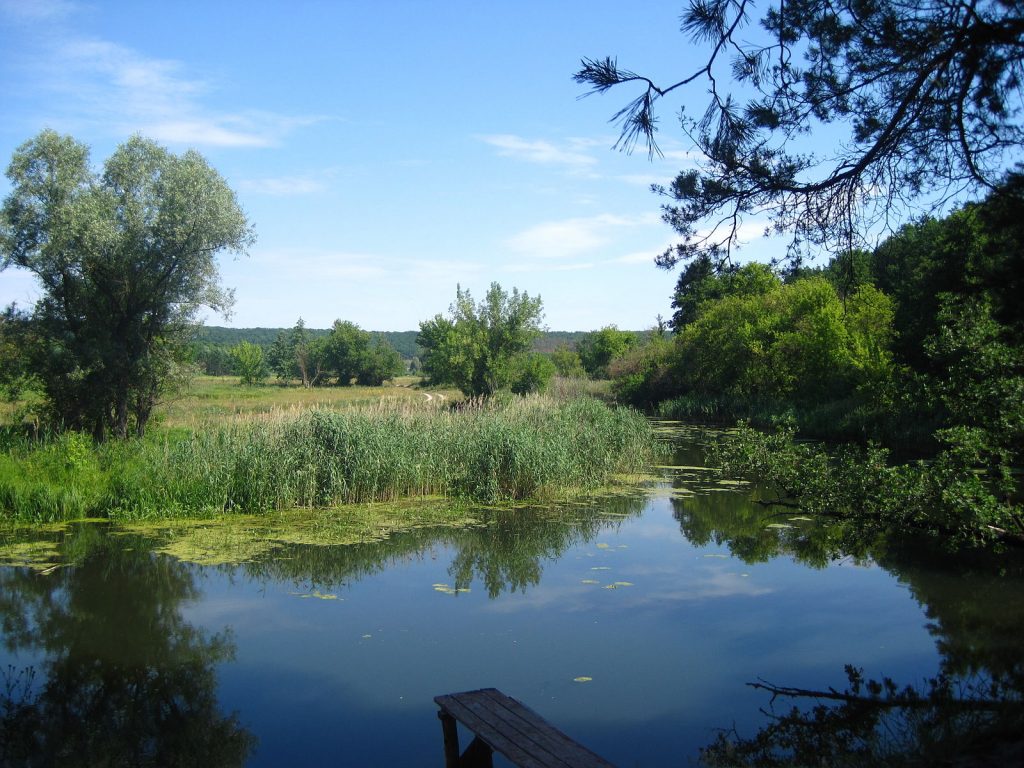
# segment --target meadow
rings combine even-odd
[[[612,407],[565,385],[548,395],[502,396],[456,404],[454,391],[415,389],[411,379],[394,386],[303,389],[298,387],[242,387],[228,378],[198,379],[190,391],[163,407],[145,439],[96,443],[83,433],[41,434],[8,423],[0,434],[0,512],[10,519],[43,522],[92,517],[123,519],[200,516],[324,508],[347,504],[438,497],[489,503],[566,498],[609,485],[617,475],[638,472],[652,460],[656,445],[649,423],[634,410]]]

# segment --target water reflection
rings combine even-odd
[[[423,552],[443,547],[454,551],[448,571],[455,589],[468,589],[475,580],[481,582],[492,600],[508,592],[521,592],[540,583],[545,563],[558,560],[568,549],[593,540],[598,534],[643,511],[646,501],[642,494],[622,494],[581,505],[551,508],[481,509],[471,522],[452,527],[434,526],[398,532],[385,539],[342,546],[288,545],[275,551],[273,555],[236,565],[224,565],[221,570],[232,571],[241,568],[247,576],[268,581],[288,581],[313,589],[332,589],[381,572],[401,561],[419,556]]]
[[[27,567],[0,567],[0,617],[4,642],[16,664],[0,682],[0,764],[239,764],[250,759],[270,764],[314,758],[316,749],[377,749],[373,756],[352,751],[352,763],[435,764],[442,758],[430,697],[441,692],[494,683],[523,685],[529,704],[555,710],[554,720],[597,751],[625,763],[678,764],[712,739],[707,727],[741,724],[704,757],[709,762],[774,765],[809,756],[838,765],[854,753],[906,763],[916,741],[930,740],[957,751],[956,734],[983,732],[1002,749],[1012,748],[999,730],[1019,726],[1022,667],[1019,639],[1024,620],[1023,566],[1009,555],[966,558],[925,551],[913,541],[859,541],[855,530],[808,521],[797,510],[759,503],[758,489],[723,484],[692,442],[653,496],[620,496],[550,509],[478,510],[456,524],[428,524],[341,545],[313,545],[323,532],[289,538],[271,521],[235,520],[230,528],[172,525],[142,537],[99,525],[82,525],[39,542],[23,541]],[[939,655],[917,666],[937,680],[870,681],[856,676],[830,700],[826,666],[898,664],[912,653],[927,654],[931,642],[907,593],[921,604]],[[890,605],[909,606],[897,619],[917,632],[913,641],[873,657],[882,641],[851,639],[862,623],[884,633],[893,617],[876,609],[874,588]],[[201,567],[161,553],[176,536],[205,557]],[[776,687],[749,697],[742,682],[769,675]],[[447,579],[458,600],[430,592],[431,581]],[[718,578],[745,589],[700,591]],[[872,565],[868,570],[828,568],[836,562]],[[244,723],[217,700],[243,708]],[[335,602],[293,599],[331,594]],[[758,719],[759,705],[775,719]]]
[[[709,766],[876,765],[1024,765],[1024,660],[1019,637],[1024,623],[1024,592],[1019,588],[1024,572],[1024,553],[982,551],[953,553],[934,544],[908,538],[865,536],[847,522],[813,521],[793,508],[767,503],[755,487],[744,496],[709,493],[673,497],[670,504],[683,536],[696,546],[718,545],[746,563],[761,563],[784,556],[814,568],[823,568],[841,559],[878,565],[904,583],[924,611],[941,658],[938,671],[926,680],[869,679],[854,665],[846,666],[847,688],[803,689],[761,680],[747,684],[766,693],[768,724],[752,735],[727,728],[701,754],[702,763]],[[673,473],[672,486],[677,489],[688,489],[703,476],[693,467]]]
[[[144,765],[243,765],[256,742],[233,715],[219,711],[213,665],[232,658],[233,648],[229,633],[211,635],[182,620],[181,605],[199,597],[193,567],[167,558],[152,556],[145,541],[111,540],[96,526],[86,526],[69,535],[65,548],[75,564],[45,576],[25,568],[0,568],[0,617],[6,650],[42,659],[38,666],[8,667],[0,696],[0,764],[49,766]]]

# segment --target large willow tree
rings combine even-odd
[[[232,190],[195,150],[176,156],[149,139],[135,136],[117,148],[99,174],[90,167],[88,146],[47,129],[17,149],[6,173],[13,186],[0,213],[0,270],[14,265],[35,274],[42,295],[26,319],[33,329],[31,347],[23,351],[29,369],[38,380],[59,426],[89,430],[96,436],[142,434],[155,404],[178,368],[183,347],[203,306],[226,312],[233,294],[221,287],[216,257],[220,251],[244,252],[255,238]]]

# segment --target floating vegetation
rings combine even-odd
[[[318,590],[315,590],[310,593],[289,593],[295,596],[305,599],[314,598],[312,599],[327,600],[342,600],[336,594],[328,593],[322,593]]]
[[[635,585],[631,582],[623,581],[616,581],[616,582],[606,585],[602,588],[607,589],[616,589],[624,587],[631,587]]]
[[[596,546],[599,549],[606,550],[610,548],[610,545],[606,543],[602,542],[603,543],[597,543]]]
[[[584,683],[591,682],[594,678],[587,676],[574,677],[573,681],[577,683]]]
[[[584,579],[579,583],[590,585],[595,585],[600,584],[600,581],[593,579]]]
[[[59,560],[60,554],[56,543],[51,541],[22,541],[0,545],[0,566],[19,567],[27,567],[43,573],[51,572],[60,565]]]
[[[453,595],[463,593],[469,593],[471,590],[467,587],[452,587],[447,584],[433,584],[433,590],[440,593]]]
[[[770,529],[791,529],[795,527],[795,526],[787,524],[779,523],[769,523],[766,527]]]

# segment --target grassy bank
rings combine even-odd
[[[86,436],[70,433],[48,439],[28,439],[8,430],[0,457],[0,512],[10,518],[45,521],[94,516],[121,518],[206,515],[228,512],[253,513],[415,497],[448,496],[487,502],[564,497],[602,487],[617,473],[637,471],[650,461],[654,443],[647,421],[632,411],[611,408],[587,397],[564,401],[546,396],[491,401],[457,410],[424,407],[418,402],[391,400],[339,410],[289,410],[209,423],[201,428],[164,427],[141,441],[94,446]]]

